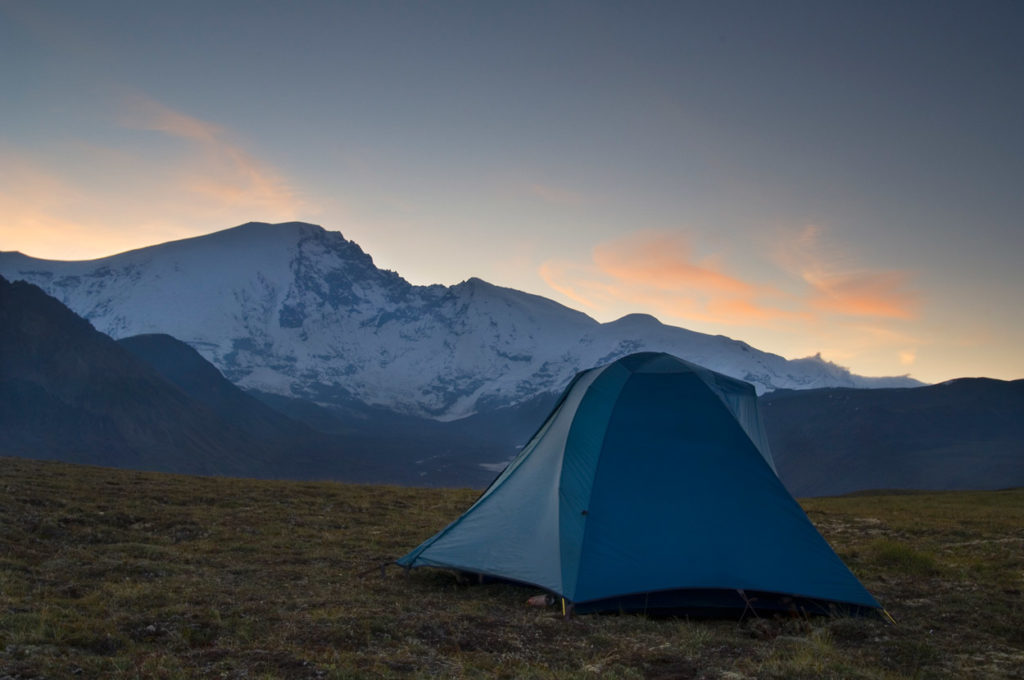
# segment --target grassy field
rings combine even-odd
[[[896,626],[863,619],[747,619],[743,621],[693,621],[632,616],[582,616],[566,622],[555,609],[536,609],[523,604],[535,591],[506,585],[466,586],[446,572],[376,568],[418,544],[466,508],[478,492],[182,477],[0,458],[0,678],[194,678],[506,677],[511,678],[1024,678],[1024,491],[871,495],[807,500],[804,509],[841,556],[898,621]]]

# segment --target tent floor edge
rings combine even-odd
[[[775,616],[787,616],[806,618],[817,616],[828,617],[876,617],[887,621],[891,618],[881,608],[853,603],[818,599],[771,592],[731,589],[682,589],[631,594],[574,603],[573,610],[575,614],[604,613],[643,614],[656,617],[683,617],[742,620],[749,617],[759,618]]]

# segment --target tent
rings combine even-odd
[[[751,385],[663,353],[638,353],[577,374],[543,424],[518,455],[464,514],[397,562],[404,567],[435,566],[533,585],[560,598],[574,612],[683,610],[694,613],[716,613],[731,610],[787,609],[811,613],[866,613],[880,607],[820,535],[777,477]]]

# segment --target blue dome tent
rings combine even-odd
[[[683,610],[695,613],[779,609],[816,613],[869,613],[881,608],[830,547],[777,477],[751,385],[662,353],[639,353],[577,375],[536,434],[471,507],[448,526],[397,561],[402,567],[441,567],[537,586],[560,598],[571,612]]]

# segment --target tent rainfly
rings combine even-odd
[[[777,477],[751,385],[662,353],[638,353],[577,374],[543,424],[517,456],[463,515],[396,562],[407,568],[432,565],[537,586],[562,599],[569,612],[672,610],[708,614],[778,609],[812,613],[877,613],[881,607],[836,555]]]

